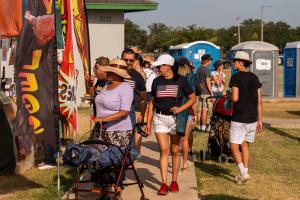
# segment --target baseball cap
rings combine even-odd
[[[167,54],[162,54],[164,55],[159,56],[157,60],[155,62],[151,63],[153,66],[168,65],[173,66],[175,61],[175,60],[171,55]]]

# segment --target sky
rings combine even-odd
[[[294,27],[300,26],[300,0],[152,0],[155,2],[159,3],[157,11],[151,11],[128,13],[125,14],[125,18],[129,19],[140,26],[142,29],[147,30],[148,25],[155,22],[160,22],[172,27],[183,27],[195,24],[199,27],[212,28],[226,28],[237,24],[237,17],[240,17],[240,21],[250,18],[256,19],[260,19],[261,15],[261,6],[272,6],[272,8],[267,7],[263,9],[263,19],[267,22],[272,21],[276,22],[279,21],[283,21]]]

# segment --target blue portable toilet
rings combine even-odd
[[[296,41],[298,42],[287,43],[283,51],[284,56],[283,67],[283,96],[286,97],[300,97],[299,84],[300,78],[299,80],[300,74],[300,41]]]
[[[170,55],[171,55],[176,59],[180,57],[186,57],[189,61],[193,63],[196,68],[195,72],[197,70],[201,63],[201,56],[205,54],[209,54],[211,55],[213,60],[212,61],[210,66],[210,70],[213,71],[213,63],[220,58],[220,47],[210,42],[204,41],[194,41],[196,42],[187,43],[179,44],[181,45],[171,46],[169,49]]]
[[[262,95],[268,97],[278,97],[278,61],[279,51],[278,47],[277,47],[272,44],[264,42],[258,41],[248,41],[236,45],[230,49],[229,57],[233,58],[236,51],[245,51],[249,53],[250,59],[252,63],[249,70],[258,76],[259,79],[262,84]],[[231,72],[234,74],[234,71]]]

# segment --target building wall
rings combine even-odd
[[[109,57],[110,59],[120,57],[121,52],[124,48],[124,12],[120,11],[107,11],[91,10],[87,11],[89,27],[90,45],[91,71],[93,75],[93,67],[95,63],[95,59],[101,56]],[[75,58],[75,66],[79,71],[78,81],[78,85],[76,93],[78,106],[81,104],[81,97],[83,97],[85,93],[83,70],[79,53],[75,48],[74,56]]]
[[[105,56],[111,58],[109,59],[119,57],[121,53],[124,48],[124,12],[120,11],[106,11],[92,10],[87,11],[88,16],[90,41],[91,63],[93,67],[95,59],[101,56]]]

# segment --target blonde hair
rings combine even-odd
[[[178,68],[178,72],[177,73],[182,76],[186,76],[188,74],[192,73],[192,72],[189,66],[185,64],[183,65],[179,65]]]

